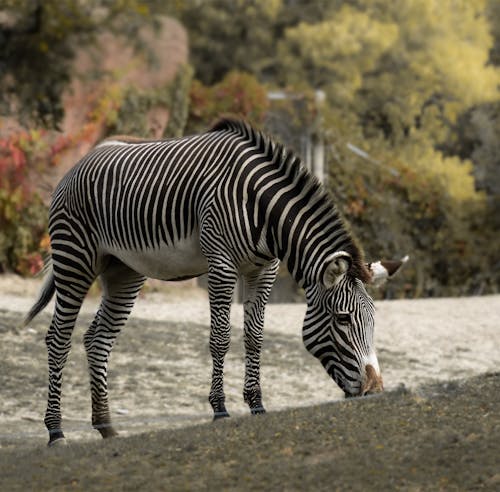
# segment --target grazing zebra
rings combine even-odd
[[[107,378],[108,358],[116,338],[127,319],[146,277],[167,280],[188,279],[207,273],[211,320],[209,346],[214,365],[209,399],[216,418],[228,416],[223,387],[223,366],[230,339],[230,310],[234,286],[240,274],[247,285],[244,306],[245,377],[243,395],[253,414],[264,413],[260,385],[260,359],[265,306],[281,259],[299,285],[305,289],[308,307],[303,330],[304,344],[349,397],[382,389],[380,373],[373,345],[374,308],[362,283],[390,275],[395,269],[379,263],[369,266],[363,262],[362,253],[346,230],[335,207],[317,180],[306,171],[293,153],[244,122],[233,119],[223,119],[203,134],[181,138],[155,141],[115,138],[99,144],[66,175],[55,190],[49,213],[49,230],[51,241],[51,264],[38,300],[25,318],[26,325],[44,308],[55,293],[55,311],[46,337],[49,371],[48,404],[45,419],[51,444],[64,442],[60,405],[62,374],[70,348],[72,331],[83,300],[93,281],[99,276],[102,286],[102,300],[96,316],[83,338],[89,365],[92,404],[92,424],[105,437],[115,436],[108,405]]]

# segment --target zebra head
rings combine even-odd
[[[351,273],[351,256],[345,252],[337,252],[330,259],[320,282],[306,289],[308,307],[304,321],[303,340],[307,350],[321,362],[327,372],[345,393],[346,397],[359,396],[383,391],[383,383],[374,346],[374,304],[362,281]],[[370,274],[371,282],[379,284],[395,273],[407,258],[399,262],[379,262],[366,265]]]

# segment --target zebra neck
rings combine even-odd
[[[339,250],[352,251],[356,249],[335,207],[316,179],[300,166],[300,160],[289,153],[278,166],[269,162],[260,166],[259,171],[253,171],[255,176],[247,178],[247,198],[246,203],[253,244],[257,245],[257,250],[278,258],[283,262],[294,279],[301,286],[314,285],[321,276],[326,258]]]

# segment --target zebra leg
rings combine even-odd
[[[211,322],[211,327],[209,345],[213,363],[213,367],[211,388],[209,396],[209,400],[214,412],[214,420],[225,417],[230,417],[225,407],[225,398],[223,386],[223,376],[224,358],[229,348],[230,340],[230,311],[234,287],[238,278],[236,270],[228,263],[217,262],[209,264],[208,279],[208,287],[210,304]]]
[[[245,377],[243,395],[244,401],[249,405],[252,415],[266,413],[262,403],[262,396],[260,384],[260,362],[263,337],[264,315],[265,307],[269,298],[270,292],[275,279],[279,263],[274,261],[269,267],[257,271],[250,274],[245,275],[246,287],[246,293],[244,303],[244,331],[245,357]]]
[[[92,426],[101,433],[103,438],[109,438],[118,434],[112,426],[108,402],[107,375],[108,359],[117,336],[126,322],[135,302],[137,296],[145,281],[144,277],[117,260],[113,259],[110,264],[100,276],[103,290],[102,300],[98,311],[91,325],[83,337],[88,360],[92,402]]]
[[[82,278],[77,281],[63,281],[57,277],[57,268],[55,265],[56,292],[55,309],[51,324],[45,339],[48,353],[48,359],[49,379],[47,408],[44,421],[49,434],[49,446],[64,443],[65,439],[62,429],[62,422],[60,403],[61,397],[62,375],[71,347],[71,336],[83,300],[93,279],[87,278]]]

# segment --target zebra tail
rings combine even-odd
[[[54,275],[53,271],[52,262],[49,260],[44,267],[43,272],[45,273],[45,277],[44,282],[40,290],[39,296],[37,300],[30,310],[26,315],[21,325],[23,328],[27,326],[47,305],[50,301],[54,295],[55,291],[55,286]]]

